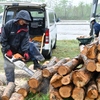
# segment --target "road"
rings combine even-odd
[[[75,21],[69,20],[71,21],[61,21],[57,23],[57,31],[58,35],[57,36],[57,40],[67,40],[76,39],[77,37],[85,35],[83,36],[89,36],[90,29],[89,22],[90,21]]]

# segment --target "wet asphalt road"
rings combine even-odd
[[[77,37],[85,35],[83,36],[89,36],[90,28],[89,21],[84,20],[86,21],[75,21],[69,20],[71,21],[61,21],[57,23],[57,31],[58,35],[57,36],[57,40],[67,40],[76,39]]]

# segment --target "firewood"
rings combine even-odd
[[[100,44],[97,45],[97,50],[100,51]]]
[[[47,94],[49,90],[49,85],[50,79],[48,78],[43,78],[43,79],[40,85],[36,88],[30,88],[30,92],[35,93],[33,94],[40,92],[44,94]]]
[[[84,100],[85,94],[85,90],[82,88],[74,87],[74,89],[73,89],[71,97],[75,100]]]
[[[98,93],[100,93],[100,72],[96,79],[96,81],[98,89]]]
[[[55,88],[62,86],[61,80],[62,76],[58,74],[54,74],[51,79],[50,82],[51,85]]]
[[[90,59],[95,59],[96,57],[97,49],[97,45],[95,44],[93,44],[91,48],[89,48],[87,53],[86,56]]]
[[[84,62],[84,64],[87,70],[91,72],[94,72],[96,69],[97,68],[96,65],[95,61],[91,59],[89,59],[84,55],[81,54],[80,56],[81,56]]]
[[[98,94],[98,97],[94,100],[100,100],[100,94]]]
[[[53,74],[57,72],[57,68],[64,63],[65,63],[70,60],[68,59],[70,58],[65,58],[63,59],[62,59],[59,61],[54,65],[50,67],[48,67],[42,70],[44,71],[42,71],[43,77],[49,77],[53,75]]]
[[[3,100],[1,98],[5,89],[5,86],[0,86],[0,100]]]
[[[100,72],[100,62],[96,62],[96,71],[99,72]]]
[[[49,88],[49,99],[52,100],[63,100],[59,93],[58,88],[55,89],[50,83]]]
[[[23,97],[26,97],[29,91],[29,86],[26,80],[23,85],[19,86],[20,87],[16,92],[20,94],[22,94]]]
[[[92,99],[86,96],[84,99],[85,100],[94,100],[96,99]]]
[[[71,96],[72,88],[73,90],[73,85],[72,84],[68,84],[70,85],[62,86],[59,88],[59,94],[60,94],[62,98],[67,98]]]
[[[86,55],[88,50],[88,47],[84,45],[80,45],[79,48],[80,46],[80,54]]]
[[[0,86],[6,85],[7,83],[6,76],[2,74],[1,76],[0,74]]]
[[[72,82],[72,72],[68,74],[67,75],[62,77],[61,82],[63,85],[67,85]]]
[[[86,93],[89,98],[96,99],[98,96],[98,92],[96,84],[94,80],[92,80],[88,83],[87,92],[88,93]]]
[[[78,60],[75,58],[71,60],[64,64],[60,66],[59,67],[57,71],[60,75],[65,75],[71,72],[74,68],[78,66],[79,63],[80,65],[80,60]]]
[[[97,54],[97,58],[96,56],[98,62],[100,63],[100,52],[98,52]]]
[[[32,88],[37,88],[41,82],[43,77],[42,76],[42,71],[41,70],[37,70],[33,75],[28,81],[28,85]]]
[[[73,83],[78,87],[84,87],[90,80],[93,74],[87,70],[85,69],[87,68],[83,67],[81,69],[73,71],[72,75]]]
[[[12,94],[10,99],[8,100],[24,100],[24,97],[20,94],[15,92],[15,93]]]
[[[2,96],[2,100],[9,100],[9,98],[10,98],[12,93],[13,93],[15,88],[15,84],[13,82],[9,82],[4,91]]]

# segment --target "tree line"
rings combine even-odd
[[[48,6],[54,9],[58,18],[65,20],[88,20],[90,17],[92,4],[85,4],[82,2],[80,2],[78,6],[73,5],[71,1],[67,0],[46,0],[47,2],[47,6]],[[36,0],[36,2],[45,2],[45,0]],[[0,12],[4,11],[3,10],[2,8],[4,7],[0,6]],[[17,0],[11,0],[14,2],[15,1],[19,1]],[[7,1],[5,0],[0,0],[1,1]],[[8,0],[7,2],[9,2]]]

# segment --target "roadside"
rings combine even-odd
[[[90,27],[89,22],[88,20],[63,20],[57,23],[57,29],[58,35],[57,36],[57,40],[70,40],[75,39],[79,36],[84,36],[82,35],[87,36],[88,36],[90,31]]]

